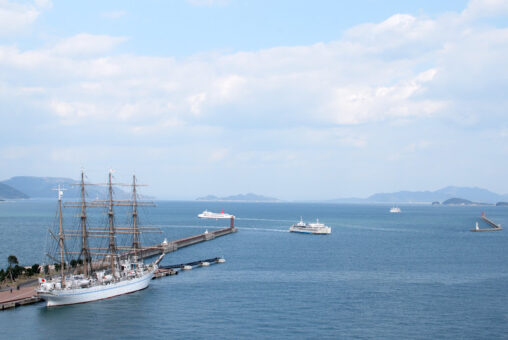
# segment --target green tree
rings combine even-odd
[[[13,282],[16,275],[13,275],[12,265],[18,265],[18,261],[17,257],[13,255],[9,255],[8,258],[9,267],[8,270],[11,280]]]
[[[19,263],[17,257],[13,255],[9,255],[8,258],[9,267],[12,267],[12,265],[18,265]]]
[[[44,268],[44,273],[46,276],[49,272],[49,265],[45,265]]]
[[[40,273],[40,265],[38,264],[33,264],[31,268],[34,274],[36,274]]]
[[[15,279],[22,274],[25,270],[25,268],[21,266],[17,265],[16,264],[12,270],[12,275],[14,276],[14,280]]]

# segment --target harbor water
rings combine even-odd
[[[37,304],[0,312],[1,339],[45,339],[142,338],[218,338],[222,339],[265,338],[446,339],[495,339],[508,338],[508,230],[474,233],[469,231],[484,211],[495,222],[508,227],[508,207],[454,207],[414,205],[402,205],[400,214],[389,214],[390,206],[299,203],[162,202],[147,211],[149,217],[142,223],[161,226],[163,233],[156,238],[172,240],[228,226],[229,220],[199,220],[196,215],[207,209],[235,214],[238,232],[168,254],[162,264],[167,265],[223,256],[227,262],[204,268],[198,268],[154,281],[145,290],[103,301],[55,308]],[[55,222],[56,202],[27,200],[0,203],[0,267],[6,268],[8,255],[16,255],[21,264],[43,263],[47,230]],[[288,233],[289,226],[301,218],[309,223],[318,219],[333,229],[331,235],[325,236]]]

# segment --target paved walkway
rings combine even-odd
[[[2,304],[8,302],[20,300],[26,298],[32,297],[32,296],[36,295],[35,288],[35,286],[31,286],[27,287],[23,287],[18,290],[14,287],[11,294],[10,290],[0,292],[0,304]]]

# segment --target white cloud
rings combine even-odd
[[[132,133],[141,134],[151,131],[161,131],[160,126],[174,127],[199,125],[241,128],[259,127],[290,128],[301,126],[329,127],[458,115],[461,111],[475,117],[475,104],[471,106],[471,97],[458,92],[477,92],[495,79],[506,79],[508,72],[504,62],[508,47],[508,31],[494,28],[476,28],[473,22],[461,22],[454,15],[434,19],[403,14],[396,14],[381,22],[361,25],[351,28],[338,41],[305,46],[279,47],[250,52],[227,54],[204,54],[181,59],[115,54],[115,48],[127,38],[83,33],[63,39],[45,48],[24,51],[12,46],[0,46],[0,69],[4,78],[2,87],[47,109],[66,124],[99,121],[104,125],[121,120]],[[366,145],[366,137],[341,136],[343,144],[356,147]],[[478,6],[472,1],[470,7]]]
[[[471,0],[468,4],[467,8],[463,11],[462,15],[467,19],[474,19],[480,17],[485,17],[502,16],[508,14],[508,2],[505,0]]]
[[[422,93],[425,89],[425,83],[432,81],[436,73],[436,69],[431,69],[417,75],[412,79],[402,81],[392,86],[366,87],[351,87],[347,86],[333,89],[331,95],[331,102],[326,108],[326,112],[329,113],[331,119],[338,124],[355,124],[371,122],[391,118],[416,116],[429,116],[444,108],[445,104],[438,101],[413,99],[418,93]]]
[[[227,75],[229,76],[222,77],[217,79],[212,86],[216,89],[216,96],[224,101],[233,100],[237,96],[238,96],[242,86],[247,83],[246,78],[238,75]]]
[[[87,102],[70,102],[60,101],[54,99],[50,101],[49,106],[54,113],[61,118],[63,122],[67,124],[74,123],[81,118],[100,118],[101,114],[100,108],[93,103]]]
[[[191,113],[197,116],[201,114],[202,112],[202,107],[207,97],[206,93],[199,93],[197,94],[193,94],[188,97],[189,109]]]
[[[0,0],[0,35],[8,34],[22,30],[31,25],[39,16],[42,10],[50,8],[52,5],[50,1],[46,0],[37,0],[33,3],[28,3],[24,4],[12,2],[7,0]]]
[[[67,38],[63,39],[51,48],[49,52],[50,54],[58,56],[79,56],[83,57],[105,53],[109,52],[119,44],[128,40],[124,37],[114,37],[106,35],[95,35],[83,33]]]

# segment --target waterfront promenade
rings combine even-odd
[[[0,310],[8,309],[27,304],[35,303],[40,301],[40,299],[36,294],[35,290],[36,282],[30,286],[25,286],[18,289],[15,287],[6,290],[0,291]]]

